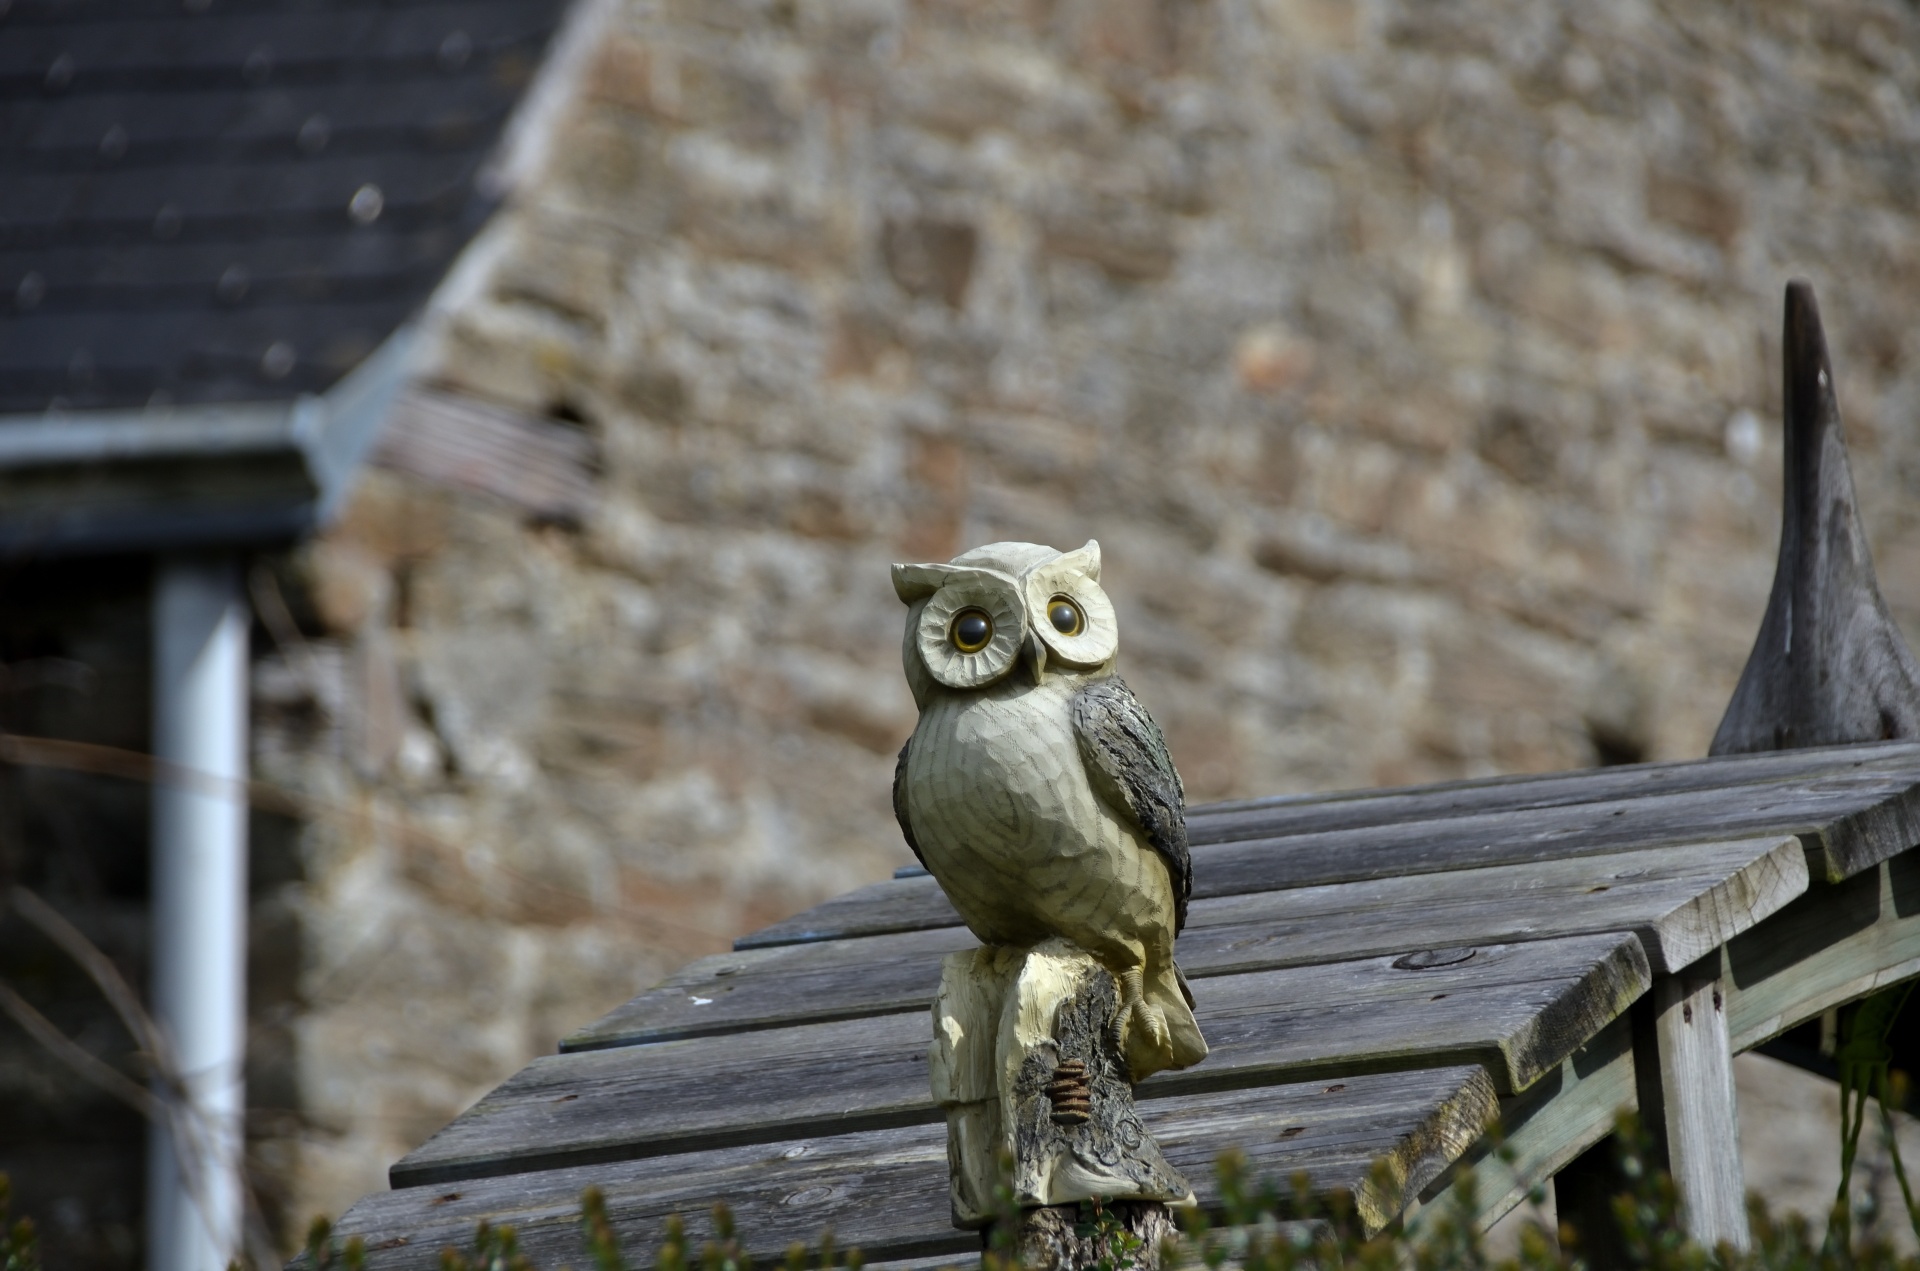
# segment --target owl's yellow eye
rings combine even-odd
[[[1056,595],[1050,601],[1048,607],[1048,616],[1051,623],[1061,634],[1069,636],[1078,635],[1084,630],[1085,622],[1084,616],[1078,605],[1064,595]]]
[[[956,649],[963,653],[975,653],[985,648],[992,639],[994,630],[991,618],[984,610],[977,608],[967,608],[955,615],[950,627],[950,638]]]

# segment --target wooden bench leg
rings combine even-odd
[[[1686,1233],[1708,1248],[1724,1242],[1742,1250],[1750,1245],[1740,1155],[1732,1057],[1723,994],[1717,976],[1681,974],[1658,978],[1651,992],[1651,1047],[1636,1046],[1636,1058],[1657,1062],[1657,1081],[1639,1080],[1643,1122],[1662,1131],[1668,1166],[1675,1183]]]
[[[1724,1000],[1717,975],[1684,972],[1659,978],[1648,995],[1633,1007],[1635,1084],[1641,1122],[1648,1139],[1648,1167],[1667,1170],[1674,1178],[1685,1232],[1708,1249],[1725,1242],[1743,1250],[1749,1246],[1730,1045]],[[1575,1231],[1582,1255],[1591,1266],[1620,1265],[1626,1260],[1626,1250],[1612,1215],[1612,1198],[1631,1186],[1617,1166],[1617,1146],[1609,1136],[1564,1167],[1554,1179],[1558,1219]]]

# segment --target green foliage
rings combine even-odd
[[[1442,1251],[1439,1261],[1425,1260],[1427,1245],[1414,1246],[1389,1232],[1368,1237],[1350,1195],[1340,1191],[1323,1201],[1316,1200],[1308,1174],[1295,1173],[1284,1192],[1273,1178],[1255,1179],[1239,1152],[1227,1151],[1216,1161],[1219,1194],[1219,1225],[1198,1209],[1183,1213],[1184,1241],[1168,1252],[1168,1267],[1240,1268],[1244,1271],[1303,1271],[1338,1268],[1344,1271],[1394,1271],[1402,1266],[1459,1268],[1480,1267],[1483,1262],[1454,1260]],[[1448,1247],[1456,1243],[1478,1255],[1478,1238],[1469,1222],[1437,1233]]]
[[[1146,1241],[1129,1230],[1119,1218],[1099,1200],[1080,1202],[1075,1234],[1080,1240],[1092,1242],[1101,1252],[1091,1271],[1148,1271],[1155,1264],[1146,1254]]]
[[[1916,1233],[1920,1235],[1920,1214],[1900,1154],[1890,1112],[1906,1103],[1905,1077],[1891,1071],[1893,1026],[1914,989],[1911,981],[1871,996],[1842,1010],[1835,1059],[1838,1068],[1841,1099],[1841,1177],[1827,1239],[1844,1247],[1851,1242],[1850,1186],[1869,1097],[1878,1102],[1883,1134],[1908,1215]]]
[[[516,1230],[508,1225],[495,1225],[483,1219],[477,1225],[471,1250],[464,1251],[449,1247],[442,1250],[440,1260],[442,1271],[535,1271],[534,1264],[518,1250]]]
[[[313,1271],[333,1271],[336,1267],[343,1271],[363,1271],[365,1264],[365,1243],[358,1237],[351,1238],[342,1246],[335,1239],[331,1224],[325,1217],[317,1217],[309,1227],[305,1251]]]
[[[1443,1201],[1423,1212],[1413,1235],[1394,1229],[1369,1234],[1350,1195],[1318,1196],[1304,1172],[1284,1185],[1255,1176],[1240,1153],[1228,1151],[1217,1162],[1218,1204],[1210,1215],[1194,1209],[1182,1214],[1182,1236],[1160,1251],[1159,1265],[1171,1271],[1622,1271],[1920,1271],[1920,1258],[1901,1258],[1883,1238],[1854,1239],[1849,1217],[1838,1203],[1823,1234],[1799,1214],[1775,1216],[1758,1196],[1749,1198],[1751,1250],[1705,1249],[1683,1235],[1672,1178],[1648,1166],[1648,1144],[1631,1115],[1616,1124],[1618,1194],[1610,1200],[1619,1258],[1590,1261],[1578,1231],[1527,1223],[1513,1256],[1497,1261],[1487,1252],[1474,1220],[1477,1209],[1470,1178],[1463,1178]],[[695,1248],[679,1215],[670,1216],[653,1265],[659,1271],[756,1271],[727,1205],[713,1207],[712,1237]],[[1076,1235],[1104,1251],[1090,1271],[1147,1271],[1156,1261],[1110,1206],[1088,1201],[1080,1207]],[[444,1271],[542,1271],[519,1248],[514,1228],[481,1221],[469,1249],[444,1249],[439,1263]],[[582,1195],[581,1229],[591,1271],[631,1271],[599,1189],[591,1187]],[[996,1190],[995,1216],[979,1265],[982,1271],[1023,1271],[1017,1236],[1019,1215],[1007,1172]],[[342,1242],[324,1217],[309,1228],[304,1263],[312,1271],[365,1271],[368,1253],[358,1236]],[[9,1178],[0,1172],[0,1271],[42,1271],[33,1223],[10,1220]],[[813,1249],[796,1243],[786,1252],[783,1271],[862,1271],[860,1251],[839,1249],[827,1232]],[[1393,1194],[1393,1180],[1379,1166],[1372,1184],[1383,1194]]]
[[[1753,1247],[1744,1253],[1725,1246],[1709,1251],[1686,1237],[1681,1227],[1675,1186],[1668,1175],[1647,1167],[1647,1141],[1631,1116],[1616,1125],[1618,1191],[1610,1203],[1621,1255],[1615,1261],[1589,1261],[1579,1233],[1565,1226],[1554,1232],[1535,1222],[1523,1229],[1515,1256],[1496,1262],[1488,1255],[1472,1218],[1477,1209],[1470,1179],[1463,1179],[1436,1211],[1426,1213],[1415,1236],[1386,1232],[1368,1237],[1353,1219],[1352,1205],[1338,1197],[1321,1218],[1302,1221],[1297,1216],[1314,1212],[1308,1180],[1296,1176],[1289,1196],[1268,1183],[1253,1184],[1237,1156],[1222,1157],[1219,1167],[1222,1226],[1211,1226],[1202,1214],[1189,1218],[1183,1266],[1217,1271],[1230,1266],[1242,1271],[1383,1271],[1410,1266],[1418,1271],[1676,1271],[1920,1271],[1920,1259],[1901,1259],[1882,1239],[1849,1244],[1842,1238],[1819,1238],[1798,1214],[1775,1219],[1757,1197],[1749,1200]]]
[[[38,1255],[36,1230],[30,1219],[23,1217],[17,1220],[11,1220],[11,1185],[9,1175],[0,1171],[0,1271],[42,1271]]]

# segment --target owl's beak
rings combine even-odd
[[[1047,654],[1046,646],[1037,634],[1030,632],[1026,638],[1021,659],[1028,669],[1033,684],[1037,686],[1044,683]]]

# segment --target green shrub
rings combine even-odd
[[[36,1231],[31,1220],[25,1217],[15,1220],[11,1219],[11,1187],[9,1175],[0,1171],[0,1271],[42,1271],[38,1256]]]
[[[1586,1261],[1578,1233],[1564,1226],[1553,1232],[1535,1221],[1522,1228],[1515,1257],[1495,1263],[1472,1219],[1474,1205],[1470,1187],[1457,1188],[1453,1200],[1428,1213],[1414,1237],[1393,1229],[1367,1235],[1349,1196],[1316,1197],[1306,1174],[1297,1175],[1285,1185],[1252,1175],[1242,1156],[1230,1150],[1216,1162],[1219,1202],[1212,1216],[1195,1210],[1184,1215],[1182,1236],[1162,1251],[1165,1267],[1192,1271],[1615,1271]],[[1797,1213],[1776,1218],[1758,1197],[1749,1198],[1753,1248],[1706,1250],[1683,1235],[1673,1180],[1646,1166],[1644,1141],[1630,1116],[1616,1127],[1620,1189],[1611,1206],[1628,1267],[1641,1271],[1920,1271],[1920,1259],[1901,1259],[1884,1240],[1864,1240],[1848,1247],[1844,1217],[1828,1224],[1832,1236],[1821,1236]],[[670,1218],[656,1259],[657,1271],[754,1271],[725,1205],[714,1207],[714,1238],[694,1249],[678,1216]],[[442,1271],[534,1271],[509,1229],[481,1223],[471,1250],[443,1252]],[[1152,1261],[1108,1208],[1089,1202],[1081,1207],[1079,1236],[1105,1236],[1097,1271],[1136,1271]],[[588,1189],[582,1200],[582,1228],[594,1271],[625,1271],[629,1266],[612,1231],[600,1190]],[[1017,1215],[1009,1188],[1001,1189],[1001,1213],[981,1259],[981,1271],[1020,1271],[1008,1219]],[[786,1271],[859,1271],[858,1251],[838,1251],[827,1235],[814,1251],[796,1245],[786,1254]]]

